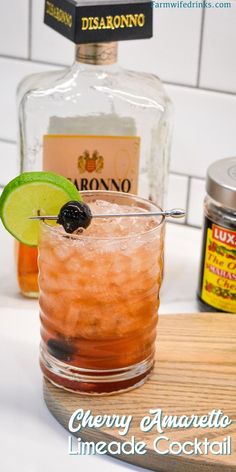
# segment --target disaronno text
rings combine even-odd
[[[70,28],[72,28],[73,20],[72,15],[65,11],[60,8],[56,7],[52,2],[48,1],[46,3],[46,14],[52,17],[59,22],[69,27]]]
[[[114,178],[110,178],[106,179],[102,178],[93,178],[90,180],[86,178],[77,179],[77,178],[74,179],[68,178],[68,180],[72,181],[79,191],[86,191],[91,190],[95,191],[98,190],[121,191],[125,193],[129,193],[132,189],[132,181],[128,179],[119,179],[115,180]]]
[[[142,28],[145,24],[145,15],[142,13],[138,14],[134,14],[120,15],[101,17],[81,17],[82,26],[82,30],[96,30],[107,29],[112,30],[124,28],[130,28],[137,27]]]

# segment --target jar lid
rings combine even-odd
[[[236,157],[220,159],[209,166],[207,173],[206,189],[209,196],[226,207],[236,210]]]

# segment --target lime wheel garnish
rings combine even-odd
[[[40,215],[50,215],[58,214],[62,206],[69,201],[74,200],[82,200],[79,192],[71,181],[61,176],[50,172],[25,172],[8,183],[5,187],[0,198],[0,216],[5,227],[17,240],[30,246],[37,246],[39,235],[39,222],[34,220],[30,220],[30,217]]]

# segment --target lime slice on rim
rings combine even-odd
[[[29,217],[40,215],[57,215],[64,204],[71,200],[81,200],[81,196],[73,183],[61,176],[50,172],[25,172],[8,183],[5,187],[0,198],[0,216],[5,227],[13,236],[21,242],[31,246],[37,246],[39,234],[39,221],[30,220]]]

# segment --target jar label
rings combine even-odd
[[[54,171],[66,177],[74,183],[79,190],[103,190],[120,191],[133,193],[137,193],[140,149],[140,138],[136,136],[102,136],[60,135],[45,135],[43,147],[43,169],[46,171]]]
[[[231,230],[217,225],[206,218],[206,228],[205,257],[203,271],[201,297],[204,302],[217,309],[227,312],[236,313],[236,231]]]

